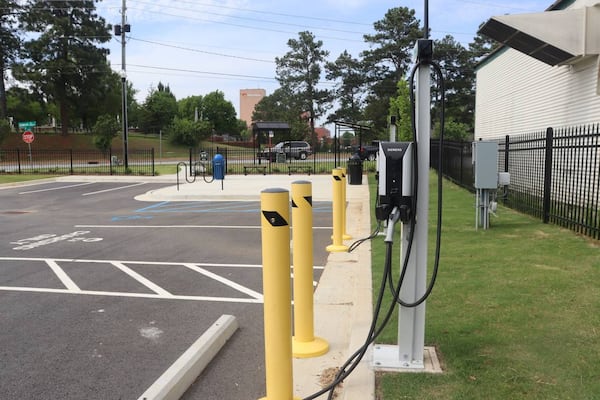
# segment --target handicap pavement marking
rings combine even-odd
[[[41,268],[47,267],[65,288],[47,287],[0,286],[0,291],[8,291],[86,295],[174,300],[202,301],[238,303],[262,303],[264,298],[262,294],[208,270],[204,267],[260,268],[260,265],[248,264],[183,263],[169,262],[107,260],[75,259],[35,258],[12,257],[0,257],[0,270],[5,262],[28,262],[39,264]],[[198,274],[203,278],[208,278],[237,292],[244,295],[243,297],[195,296],[174,294],[148,279],[138,272],[134,271],[130,266],[140,266],[147,265],[168,267],[177,266],[184,267]],[[117,269],[129,276],[133,280],[150,290],[151,293],[111,291],[84,290],[65,272],[64,267],[69,263],[105,264]]]

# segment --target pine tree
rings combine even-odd
[[[330,106],[330,91],[318,88],[322,70],[329,52],[322,49],[323,41],[315,40],[315,36],[310,32],[304,31],[299,33],[299,39],[290,39],[287,43],[290,49],[284,56],[275,60],[277,79],[285,92],[290,93],[295,97],[302,108],[299,113],[305,113],[309,119],[313,145],[315,141],[314,121],[323,115]]]
[[[111,72],[106,57],[109,50],[97,46],[111,39],[110,26],[96,12],[95,1],[91,0],[66,1],[28,0],[21,22],[27,31],[35,33],[34,38],[24,42],[24,62],[16,72],[17,78],[30,83],[34,90],[45,95],[48,100],[58,104],[63,136],[67,135],[72,113],[82,98],[95,91],[97,85],[107,80],[99,78]]]
[[[331,122],[337,120],[352,123],[357,123],[363,120],[364,91],[367,83],[366,72],[364,65],[361,61],[354,58],[346,50],[333,62],[331,62],[326,65],[327,74],[326,79],[336,81],[336,85],[334,89],[334,95],[339,103],[339,108],[327,118]]]

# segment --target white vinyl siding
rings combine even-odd
[[[513,49],[508,49],[478,68],[476,75],[477,81],[475,119],[475,139],[485,139],[543,130],[548,127],[570,126],[591,123],[600,121],[600,97],[597,93],[599,67],[597,57],[582,61],[576,66],[549,66]]]

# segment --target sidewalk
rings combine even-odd
[[[327,341],[330,347],[328,353],[319,357],[293,360],[294,378],[294,395],[302,399],[322,389],[320,381],[322,376],[331,374],[332,369],[340,366],[363,344],[371,323],[372,311],[371,244],[367,240],[352,253],[330,253],[314,295],[314,327],[315,335]],[[92,177],[96,180],[117,181],[140,181],[173,183],[173,185],[150,191],[135,198],[140,201],[253,201],[260,201],[260,192],[267,188],[283,188],[291,191],[291,183],[297,181],[312,181],[313,201],[332,201],[332,175],[228,175],[224,181],[204,182],[201,178],[190,184],[180,181],[179,189],[175,184],[176,175],[156,177]],[[370,234],[370,206],[368,185],[364,176],[362,185],[347,185],[346,195],[347,205],[347,232],[353,239],[344,243],[348,245],[355,240],[366,237]],[[370,368],[371,350],[360,364],[341,386],[341,392],[335,400],[374,400],[374,371]],[[60,181],[80,181],[89,177],[70,176],[56,179]],[[330,245],[316,242],[315,246]],[[326,399],[328,395],[323,395],[318,399]]]

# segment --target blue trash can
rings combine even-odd
[[[212,162],[213,170],[213,177],[214,179],[223,180],[225,175],[225,161],[224,157],[220,154],[216,154],[213,158]]]

